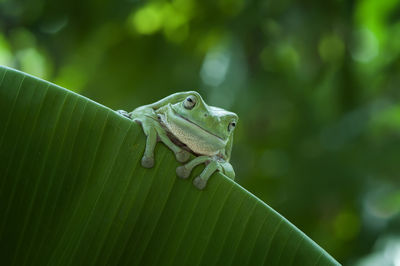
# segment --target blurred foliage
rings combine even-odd
[[[393,252],[399,244],[400,214],[400,89],[400,6],[396,0],[324,1],[309,0],[301,1],[256,1],[233,0],[201,1],[188,0],[158,1],[119,0],[111,1],[53,1],[31,0],[22,1],[0,0],[0,63],[28,72],[74,90],[112,108],[130,110],[140,105],[152,102],[177,91],[197,89],[209,103],[237,112],[240,118],[235,138],[232,163],[237,173],[237,182],[259,197],[285,216],[340,261],[346,264],[368,265],[384,257],[381,263],[399,261],[399,251]],[[386,246],[390,257],[380,256]]]

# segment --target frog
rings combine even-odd
[[[199,93],[195,91],[185,91],[172,94],[160,100],[150,104],[138,107],[129,113],[123,110],[117,110],[117,113],[140,124],[146,136],[146,141],[144,153],[141,159],[141,165],[146,168],[152,168],[154,165],[154,152],[157,142],[162,142],[174,153],[177,161],[184,164],[176,167],[176,174],[179,178],[188,179],[192,171],[198,165],[204,164],[205,166],[200,175],[194,178],[193,182],[194,186],[200,190],[204,190],[211,175],[217,171],[221,172],[230,179],[234,180],[235,174],[232,166],[229,161],[231,156],[233,141],[234,130],[238,121],[238,115],[222,108],[207,105]],[[194,155],[194,159],[190,160],[191,156]]]

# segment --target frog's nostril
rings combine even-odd
[[[204,117],[207,117],[208,116],[207,113],[204,113]]]

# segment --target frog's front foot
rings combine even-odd
[[[188,178],[193,168],[200,164],[205,163],[206,165],[205,169],[204,169],[200,175],[193,180],[193,183],[197,189],[203,190],[206,186],[208,180],[213,173],[218,170],[223,170],[223,167],[221,166],[221,162],[209,156],[199,156],[194,159],[188,163],[182,166],[180,166],[176,169],[176,173],[178,177],[183,178]]]
[[[206,187],[208,179],[209,179],[214,172],[218,170],[222,170],[220,163],[217,161],[212,159],[212,160],[207,161],[208,163],[205,168],[200,175],[193,180],[193,184],[196,185],[194,186],[200,190],[202,190]]]
[[[177,161],[183,163],[188,161],[190,157],[190,153],[184,150],[181,150],[175,153],[175,154]]]
[[[193,182],[194,186],[200,190],[202,190],[206,187],[207,183],[207,180],[204,179],[199,176],[197,177],[193,180]]]
[[[131,117],[128,112],[127,112],[123,110],[117,110],[116,112],[119,114],[128,118],[131,119]]]
[[[141,164],[142,166],[146,168],[152,168],[154,165],[154,159],[153,157],[149,157],[145,155],[142,157]]]
[[[176,168],[176,172],[177,176],[183,179],[185,179],[189,177],[191,172],[191,169],[186,168],[184,164],[183,166],[180,166]]]

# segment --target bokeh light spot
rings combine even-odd
[[[350,49],[352,57],[355,61],[365,63],[369,62],[376,57],[379,53],[379,43],[376,37],[373,32],[366,28],[354,32],[353,37],[353,42]]]
[[[191,16],[195,7],[195,1],[193,0],[173,0],[172,2],[172,6],[181,13],[186,15],[187,16]]]
[[[85,75],[85,71],[74,64],[70,64],[63,67],[60,72],[59,76],[56,78],[55,82],[61,86],[65,87],[76,92],[78,92],[82,90],[87,81],[87,75]]]
[[[292,45],[286,44],[288,45],[285,45],[279,46],[278,52],[279,60],[281,67],[288,70],[297,68],[297,67],[299,63],[299,55],[296,50]]]
[[[202,79],[205,84],[212,86],[219,86],[225,79],[230,62],[230,57],[229,52],[225,49],[221,48],[217,48],[212,50],[206,55],[200,74]]]
[[[37,76],[41,78],[46,78],[47,76],[47,63],[45,58],[44,55],[34,48],[30,48],[19,51],[17,54],[17,57],[21,65],[21,70],[30,74]]]
[[[318,49],[321,59],[326,62],[336,62],[342,59],[344,53],[345,47],[345,46],[343,42],[340,37],[334,34],[329,35],[325,36],[320,40],[318,47]]]
[[[359,233],[360,229],[360,222],[358,216],[353,212],[346,210],[338,214],[334,222],[334,229],[336,237],[343,240],[350,240],[352,239]]]
[[[377,108],[372,109],[371,114],[371,118],[369,121],[369,126],[370,128],[369,133],[374,137],[378,138],[387,134],[391,132],[395,133],[400,131],[400,105],[390,103],[386,102],[382,102]]]
[[[175,8],[171,5],[167,4],[164,7],[164,24],[163,22],[165,36],[171,41],[177,43],[184,41],[187,37],[189,32],[189,27],[187,23],[188,19],[184,13],[180,12]]]
[[[133,24],[134,27],[138,33],[145,34],[152,34],[159,30],[161,28],[163,20],[162,7],[161,5],[157,5],[153,4],[144,7],[136,12],[131,16],[131,20]]]
[[[12,53],[11,53],[9,45],[7,41],[4,37],[4,36],[0,34],[0,64],[3,65],[11,66],[12,62]]]
[[[356,266],[368,266],[385,265],[400,266],[400,238],[398,234],[387,234],[389,235],[384,235],[378,238],[375,243],[372,252],[355,263],[352,263]]]
[[[10,34],[10,42],[15,50],[22,50],[37,46],[36,45],[36,38],[34,34],[26,28],[20,27],[21,28],[14,29]]]
[[[263,66],[266,71],[276,71],[291,72],[297,69],[299,65],[300,57],[294,46],[289,43],[283,43],[273,46],[266,46],[262,51],[260,55],[260,59]]]

